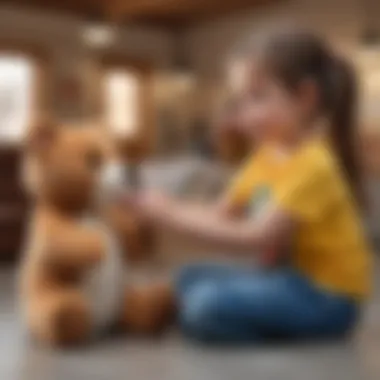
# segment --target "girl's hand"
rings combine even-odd
[[[152,191],[148,191],[140,194],[137,199],[138,208],[143,216],[148,219],[152,220],[156,220],[161,218],[166,215],[173,205],[173,202],[166,196],[164,194]]]
[[[164,195],[164,194],[152,191],[146,191],[136,194],[126,194],[123,198],[123,205],[129,209],[135,212],[144,219],[148,219],[153,220],[158,219],[166,213],[170,207],[172,203],[169,198]]]

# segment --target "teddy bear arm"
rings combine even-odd
[[[104,213],[107,222],[111,227],[119,241],[123,251],[123,256],[126,262],[131,263],[136,263],[141,262],[147,259],[151,259],[153,255],[155,242],[155,235],[153,227],[150,223],[141,219],[134,213],[129,210],[126,210],[122,208],[109,207]]]
[[[79,226],[74,226],[69,228],[65,228],[55,232],[49,236],[49,240],[47,244],[45,263],[54,268],[65,268],[73,270],[79,270],[88,268],[99,262],[105,254],[106,246],[105,238],[99,231],[94,228],[91,228]]]

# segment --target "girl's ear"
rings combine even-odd
[[[51,120],[43,119],[34,124],[30,127],[26,137],[26,149],[34,153],[44,153],[50,148],[57,137],[58,133],[58,127]]]

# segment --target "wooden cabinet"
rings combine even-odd
[[[27,219],[27,200],[22,188],[20,178],[21,149],[13,147],[0,147],[0,263],[16,261],[19,257],[24,235],[24,230]]]

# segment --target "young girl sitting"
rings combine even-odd
[[[201,341],[236,343],[258,342],[275,337],[290,339],[343,336],[355,326],[361,306],[370,292],[371,272],[370,252],[361,225],[359,207],[363,201],[360,186],[359,168],[355,154],[355,129],[356,91],[354,74],[349,65],[313,34],[298,30],[288,30],[271,34],[246,49],[243,55],[245,66],[245,79],[239,103],[239,116],[248,133],[255,141],[255,152],[249,159],[222,201],[215,207],[202,208],[184,204],[157,194],[141,194],[130,202],[145,216],[155,222],[230,249],[232,256],[239,252],[260,254],[262,266],[240,268],[200,265],[184,268],[179,275],[175,290],[178,303],[180,324],[186,334]]]

